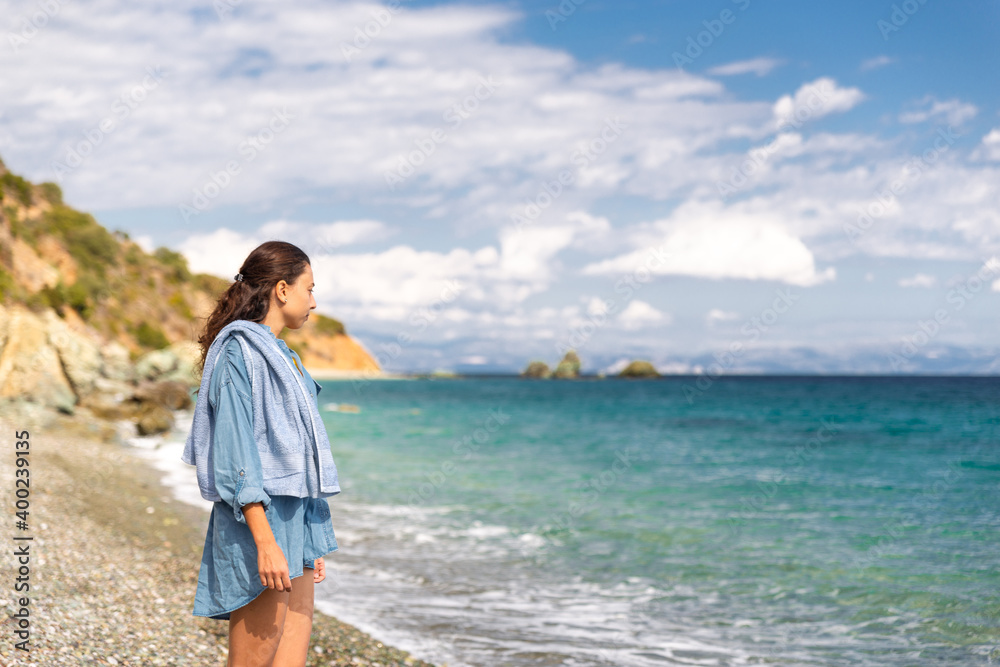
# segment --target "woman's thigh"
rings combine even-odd
[[[257,598],[230,614],[230,626],[228,666],[253,667],[271,665],[279,645],[281,639],[289,605],[290,592],[265,589]]]
[[[314,568],[303,568],[303,575],[291,580],[292,586],[288,601],[283,630],[274,660],[274,667],[305,666],[311,635],[314,604]]]

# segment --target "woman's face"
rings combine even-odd
[[[303,272],[294,284],[286,286],[282,296],[286,298],[288,302],[281,304],[281,310],[287,327],[291,329],[298,329],[304,325],[308,318],[310,310],[315,309],[317,305],[312,293],[314,286],[314,279],[311,267],[308,263]]]

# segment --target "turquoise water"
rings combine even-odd
[[[321,402],[357,403],[360,414],[323,411],[344,490],[331,504],[341,550],[331,557],[333,588],[319,596],[336,615],[440,663],[476,665],[974,665],[1000,662],[1000,378],[798,378],[722,378],[696,389],[691,378],[557,382],[507,378],[323,383]]]

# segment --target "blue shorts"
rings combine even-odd
[[[194,603],[193,615],[228,621],[231,612],[251,602],[267,588],[260,583],[257,564],[257,550],[249,526],[236,520],[232,506],[218,500],[213,507],[209,521]],[[313,568],[315,560],[338,549],[333,529],[328,502],[323,498],[283,496],[272,496],[265,513],[275,538],[287,561],[290,579],[302,576],[305,567]]]

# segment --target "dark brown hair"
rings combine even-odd
[[[295,283],[310,262],[305,252],[293,244],[281,241],[266,241],[255,248],[247,257],[239,269],[243,280],[233,282],[218,298],[214,310],[208,318],[204,331],[198,340],[202,350],[199,372],[203,371],[208,349],[223,327],[233,321],[243,319],[259,323],[266,317],[270,304],[270,293],[278,281],[284,280],[291,285]]]

